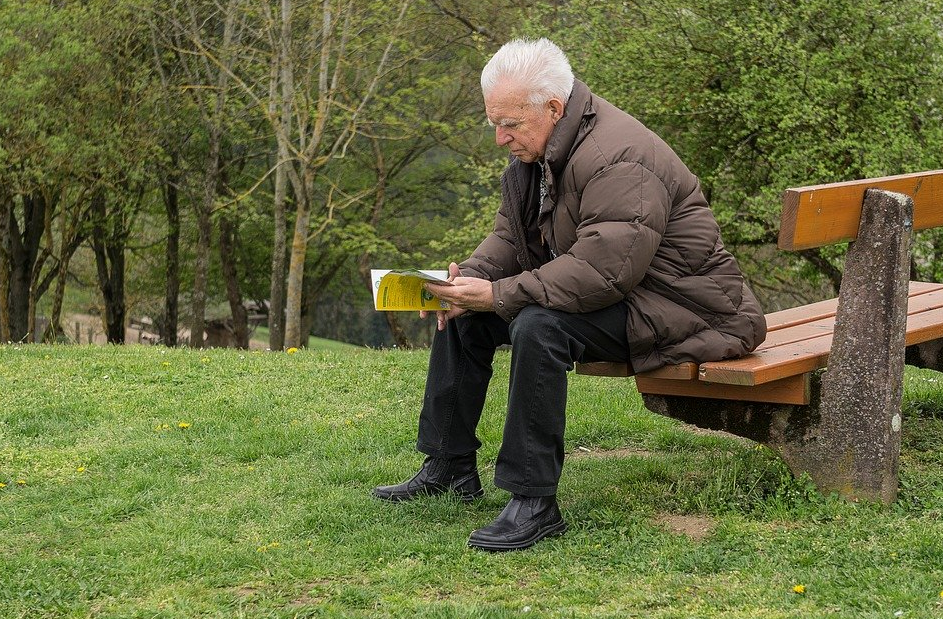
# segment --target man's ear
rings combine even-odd
[[[565,104],[558,99],[552,98],[546,103],[550,108],[552,121],[554,124],[561,119],[564,113],[565,108]]]

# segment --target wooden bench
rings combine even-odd
[[[910,248],[912,231],[943,226],[943,174],[943,170],[791,189],[785,192],[779,241],[780,249],[797,250],[850,241],[839,298],[767,314],[768,338],[755,352],[741,358],[703,363],[682,363],[635,376],[637,387],[648,409],[701,427],[723,430],[761,442],[777,450],[795,474],[807,473],[821,491],[836,491],[849,498],[890,502],[896,499],[904,363],[943,371],[943,283],[909,282]],[[631,376],[630,366],[616,363],[588,363],[577,366],[577,373],[601,376]]]

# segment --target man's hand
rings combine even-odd
[[[454,262],[449,265],[449,276],[448,281],[452,282],[452,286],[438,285],[431,283],[424,284],[426,288],[440,299],[449,303],[452,309],[446,311],[436,311],[438,331],[444,330],[446,322],[470,310],[481,311],[493,311],[493,299],[492,286],[490,281],[477,278],[461,277],[459,273],[458,265]],[[425,318],[429,313],[424,311],[419,313],[421,318]]]

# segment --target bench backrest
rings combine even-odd
[[[943,169],[909,174],[787,189],[784,194],[779,241],[779,248],[789,250],[799,250],[853,240],[857,237],[863,199],[867,189],[881,189],[908,195],[914,200],[914,230],[918,230],[943,226]]]

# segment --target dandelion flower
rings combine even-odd
[[[294,354],[298,352],[298,348],[294,347],[291,347],[286,350],[287,355],[288,354]]]
[[[799,594],[804,594],[806,589],[804,585],[802,584],[796,584],[792,589],[794,593]]]
[[[191,423],[183,421],[182,421],[178,423],[178,428],[182,429],[186,429],[190,427]]]
[[[2,482],[0,482],[0,489],[5,488],[6,486],[6,484]],[[941,592],[941,597],[943,597],[943,592]]]
[[[940,591],[939,597],[942,599],[943,599],[943,591]]]
[[[15,482],[20,486],[25,486],[27,482],[26,481],[25,479],[19,479]]]
[[[86,467],[82,466],[80,466],[76,468],[76,472],[79,473],[83,473],[86,471]]]

